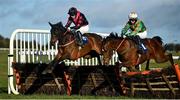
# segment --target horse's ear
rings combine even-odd
[[[65,28],[63,25],[64,24],[60,21],[58,24],[60,27]]]
[[[115,33],[116,37],[118,37],[118,33],[116,31]]]
[[[59,24],[62,26],[63,26],[63,24],[60,20]]]
[[[54,26],[49,22],[48,22],[51,27]]]

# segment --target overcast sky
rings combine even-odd
[[[128,15],[131,11],[135,11],[139,14],[139,19],[143,20],[148,30],[148,37],[152,37],[157,35],[162,37],[165,43],[170,42],[180,43],[180,0],[0,0],[0,33],[2,36],[10,38],[11,34],[14,30],[18,28],[43,29],[49,30],[50,28],[48,22],[56,23],[61,21],[65,24],[67,20],[68,15],[67,14],[69,8],[73,6],[77,8],[85,14],[90,24],[90,32],[103,32],[107,33],[114,32],[120,33],[123,27],[128,19]]]

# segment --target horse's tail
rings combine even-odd
[[[163,44],[162,38],[158,36],[155,36],[151,39],[154,39],[158,41],[162,46]]]

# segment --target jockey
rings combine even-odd
[[[82,38],[82,34],[88,32],[89,29],[88,22],[84,14],[79,11],[74,7],[71,7],[68,12],[69,16],[67,23],[65,26],[67,28],[69,27],[74,31],[72,31],[75,35],[76,39],[79,46],[82,46],[83,44]],[[75,23],[73,24],[76,26],[70,27],[71,23]]]
[[[136,12],[131,12],[128,17],[129,19],[129,20],[126,24],[124,28],[122,29],[121,36],[122,37],[124,36],[132,38],[136,43],[137,44],[138,44],[139,53],[144,53],[148,50],[147,49],[142,42],[141,38],[143,39],[147,37],[147,33],[146,28],[143,22],[142,21],[138,19],[138,16]],[[127,33],[128,30],[130,30],[130,33]]]

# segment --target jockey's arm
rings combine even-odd
[[[76,30],[80,28],[81,26],[82,21],[80,19],[79,21],[76,25],[75,23],[75,26],[71,27],[71,29],[75,29]]]
[[[142,23],[139,21],[136,26],[134,30],[134,32],[133,30],[130,34],[133,36],[137,35],[137,33],[139,33],[141,31],[142,27]]]
[[[69,17],[67,22],[65,26],[67,28],[71,25],[72,21],[71,21],[70,17]]]
[[[121,38],[124,34],[125,36],[127,32],[130,28],[130,26],[128,22],[122,30],[121,33]]]

